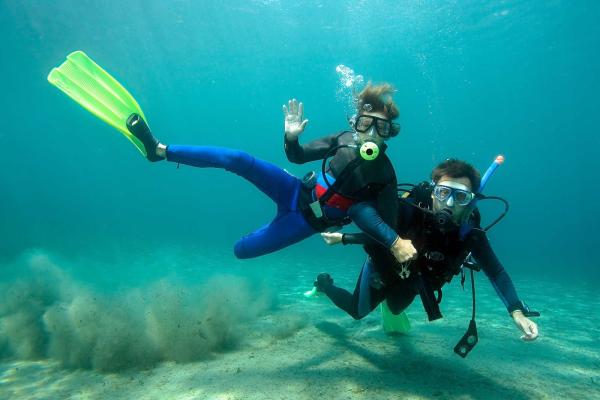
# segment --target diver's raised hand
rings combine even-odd
[[[298,137],[303,131],[308,122],[307,118],[303,120],[303,104],[295,99],[288,100],[288,105],[283,105],[284,120],[285,128],[285,134],[288,139],[293,139]]]
[[[321,235],[323,239],[327,245],[333,245],[337,244],[342,243],[343,235],[343,234],[336,232],[322,232]]]
[[[411,240],[406,240],[398,237],[390,249],[390,250],[398,262],[404,262],[412,259],[416,257],[417,251],[413,245]]]
[[[514,322],[520,330],[525,334],[521,336],[521,340],[528,341],[532,341],[538,338],[538,329],[537,324],[525,316],[521,310],[517,310],[511,313]]]

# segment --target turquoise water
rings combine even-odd
[[[47,327],[51,320],[66,330],[76,329],[65,320],[74,316],[56,310],[59,303],[71,311],[75,300],[104,296],[94,310],[107,313],[128,298],[132,305],[112,322],[138,318],[136,312],[153,312],[172,324],[167,315],[190,319],[200,298],[219,299],[205,285],[225,273],[243,281],[238,300],[253,309],[240,323],[281,312],[281,307],[302,308],[295,294],[309,285],[316,274],[326,269],[351,289],[363,257],[360,249],[330,249],[314,238],[264,258],[242,262],[232,257],[233,242],[271,219],[275,207],[250,185],[227,173],[165,164],[149,165],[121,135],[89,114],[45,81],[48,73],[72,50],[83,49],[130,90],[142,107],[155,134],[167,143],[219,145],[242,149],[300,175],[317,166],[291,165],[282,150],[283,118],[280,106],[293,96],[304,102],[309,125],[303,135],[305,141],[346,128],[347,102],[336,66],[345,64],[369,81],[394,83],[401,114],[402,134],[388,144],[400,181],[417,182],[426,178],[435,164],[448,157],[464,158],[484,170],[499,152],[507,160],[488,185],[486,193],[504,196],[511,204],[510,214],[489,234],[494,247],[524,299],[546,312],[539,328],[559,326],[551,306],[558,297],[577,308],[577,300],[586,299],[582,307],[597,323],[599,270],[596,251],[599,247],[596,173],[599,139],[600,4],[584,1],[415,2],[369,1],[304,1],[201,1],[51,2],[3,0],[0,4],[1,72],[4,79],[0,103],[0,184],[0,282],[4,286],[2,318],[21,314],[30,323],[9,319],[0,330],[0,354],[11,360],[48,359],[91,370],[147,366],[160,359],[185,362],[173,348],[141,363],[136,355],[120,364],[90,362],[92,350],[67,363],[56,342],[68,338]],[[442,329],[427,332],[441,357],[455,357],[440,340],[456,341],[463,330],[461,320],[449,340]],[[580,343],[594,355],[581,359],[578,368],[588,372],[598,369],[598,336]],[[314,309],[307,321],[290,327],[301,332],[338,311],[329,305]],[[188,293],[169,301],[170,311],[156,311],[149,294],[170,293],[185,287]],[[489,340],[474,351],[493,359],[503,346]],[[489,313],[504,316],[502,306],[491,291]],[[28,338],[29,350],[14,351],[14,335]],[[334,314],[349,335],[357,325],[347,317]],[[587,336],[596,328],[573,324],[571,334]],[[513,346],[519,333],[511,327],[500,339]],[[500,209],[485,204],[483,217],[491,220]],[[532,345],[552,352],[551,340]],[[586,384],[597,391],[598,375]],[[490,291],[483,275],[478,286]],[[435,396],[433,392],[414,392],[416,396]],[[219,342],[205,351],[227,347]],[[239,315],[222,323],[231,327]],[[447,376],[452,376],[453,361],[449,361]],[[91,304],[82,300],[85,315]],[[165,332],[163,344],[174,338]],[[415,319],[423,317],[413,306]],[[176,304],[186,305],[179,315]],[[459,307],[465,319],[469,311]]]

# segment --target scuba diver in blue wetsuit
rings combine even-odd
[[[303,132],[308,120],[303,119],[303,105],[294,99],[283,106],[285,121],[285,151],[290,161],[297,163],[322,160],[322,167],[319,173],[310,173],[301,180],[272,164],[254,157],[243,151],[218,147],[178,145],[164,145],[153,136],[143,118],[134,112],[127,120],[127,128],[145,147],[148,160],[153,161],[165,160],[203,168],[222,168],[237,174],[253,184],[277,204],[277,214],[271,222],[258,230],[240,239],[234,246],[235,256],[242,259],[256,257],[279,250],[302,240],[318,232],[338,228],[354,220],[362,230],[376,239],[401,262],[411,258],[416,251],[409,240],[403,240],[392,230],[396,221],[397,205],[395,201],[397,182],[392,164],[385,154],[386,145],[384,141],[398,134],[400,127],[391,121],[399,116],[398,109],[391,98],[392,88],[389,84],[369,85],[359,94],[357,115],[351,120],[352,131],[347,131],[316,140],[305,145],[299,145],[298,137]],[[376,220],[362,216],[366,212],[372,212],[373,206],[380,218]]]
[[[386,249],[363,234],[322,233],[324,240],[329,244],[363,244],[368,257],[362,269],[353,293],[335,286],[329,274],[321,273],[315,281],[316,290],[324,293],[340,308],[356,319],[362,319],[384,300],[392,314],[399,314],[410,305],[416,296],[420,296],[430,321],[443,317],[438,306],[442,298],[442,286],[450,281],[456,274],[461,274],[464,285],[464,267],[483,270],[506,307],[516,325],[523,333],[522,339],[528,341],[535,340],[538,336],[537,324],[527,317],[540,315],[530,310],[526,304],[520,300],[510,277],[494,253],[486,236],[486,231],[503,217],[508,209],[508,203],[501,198],[484,196],[481,192],[485,183],[495,168],[504,161],[499,155],[482,181],[479,172],[471,165],[463,161],[452,159],[442,162],[431,173],[431,183],[425,182],[406,191],[400,188],[398,201],[399,207],[397,233],[412,241],[418,252],[415,258],[406,262],[397,262]],[[481,229],[479,212],[475,207],[476,201],[488,198],[505,201],[506,211],[486,228]],[[475,294],[473,285],[473,315],[468,332],[454,349],[456,353],[464,358],[477,342],[477,333],[475,323]],[[480,188],[475,193],[472,188]]]
[[[81,50],[68,55],[66,60],[48,74],[48,81],[90,112],[119,131],[151,162],[165,160],[203,168],[221,168],[237,174],[253,184],[277,204],[277,215],[269,224],[244,237],[235,244],[234,253],[239,258],[252,258],[273,252],[305,239],[315,233],[338,228],[354,220],[358,226],[391,252],[400,263],[414,256],[415,250],[410,241],[399,238],[393,230],[396,220],[396,178],[392,164],[385,154],[384,141],[399,134],[400,126],[392,122],[400,114],[392,99],[393,90],[390,84],[374,85],[368,84],[356,98],[357,112],[350,122],[352,130],[320,139],[302,146],[297,140],[309,120],[303,120],[303,106],[294,99],[283,107],[285,118],[285,150],[290,162],[301,163],[322,159],[321,173],[308,173],[302,181],[273,164],[258,159],[243,151],[219,147],[199,146],[164,145],[153,136],[138,103],[122,85]],[[370,212],[375,207],[378,220],[363,217]]]

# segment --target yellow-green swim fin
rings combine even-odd
[[[58,88],[91,113],[119,131],[132,142],[141,153],[146,157],[146,151],[143,144],[127,130],[126,120],[133,113],[139,114],[143,119],[147,121],[138,103],[123,86],[82,51],[75,51],[67,56],[66,61],[57,68],[53,68],[48,77],[48,81]]]
[[[394,315],[389,308],[385,299],[380,306],[382,318],[382,323],[384,331],[389,334],[400,333],[407,333],[411,328],[409,319],[404,311],[397,315]]]

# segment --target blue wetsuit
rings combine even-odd
[[[272,164],[254,157],[245,152],[226,148],[203,146],[188,146],[170,145],[167,149],[167,160],[197,167],[208,168],[222,168],[238,175],[249,181],[276,203],[277,207],[276,217],[268,224],[256,231],[240,239],[234,246],[234,253],[237,257],[242,259],[255,257],[279,250],[304,239],[317,232],[307,222],[298,206],[298,199],[302,184],[300,180],[282,169]]]
[[[170,145],[167,149],[167,160],[173,162],[204,168],[221,168],[234,173],[249,181],[274,201],[277,206],[277,214],[271,222],[258,230],[241,238],[235,245],[234,250],[235,256],[242,259],[256,257],[276,251],[298,242],[320,231],[321,226],[316,226],[306,219],[306,202],[315,200],[314,193],[306,193],[307,190],[299,179],[273,164],[256,158],[243,151],[219,147]],[[367,232],[375,232],[373,237],[389,247],[391,243],[382,238],[369,226],[370,220],[359,226]],[[340,215],[340,209],[324,206],[323,210],[326,216],[338,220]],[[366,200],[375,200],[380,190],[373,192],[366,192],[361,196]],[[395,188],[395,176],[392,169],[393,180],[389,179],[389,170],[384,177]],[[383,181],[380,174],[373,176],[372,182]],[[355,172],[365,174],[365,168],[358,167]],[[354,194],[365,188],[357,184]],[[352,208],[345,213],[350,217],[354,214]],[[329,144],[334,147],[338,142],[334,140]],[[350,184],[357,179],[349,179]]]

